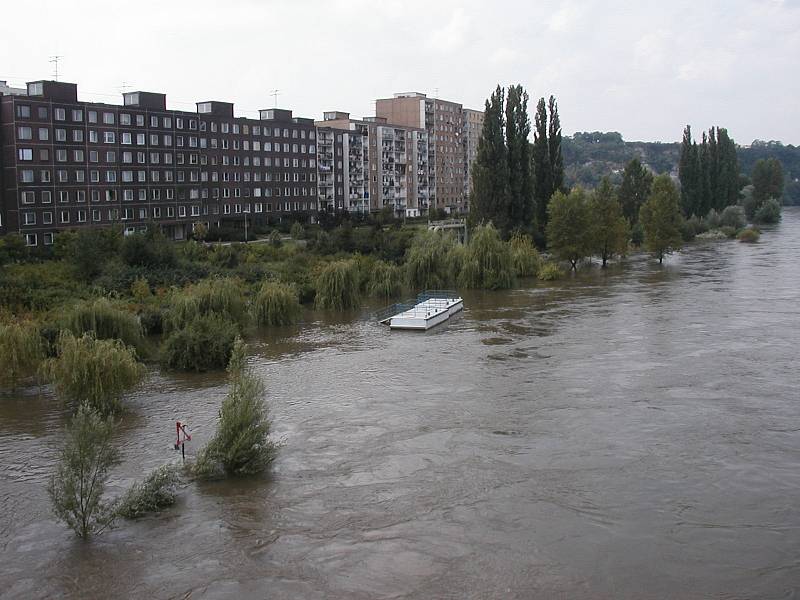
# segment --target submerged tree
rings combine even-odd
[[[617,198],[617,194],[608,177],[604,177],[599,186],[592,194],[589,201],[589,210],[591,227],[590,234],[592,245],[592,253],[600,257],[602,261],[602,266],[605,267],[608,259],[617,254],[624,254],[627,248],[630,233],[628,223],[624,216]]]
[[[530,236],[522,234],[518,232],[513,236],[509,242],[511,253],[512,263],[516,277],[536,277],[541,269],[542,263],[541,258]]]
[[[505,289],[511,287],[514,281],[514,272],[510,246],[502,241],[498,232],[492,225],[488,224],[475,228],[465,253],[460,281],[467,287],[486,289]]]
[[[67,431],[67,438],[54,474],[51,478],[47,489],[57,518],[65,523],[80,537],[84,539],[101,532],[112,524],[115,515],[112,506],[102,498],[110,469],[119,462],[119,454],[112,444],[113,423],[83,403],[73,417]]]
[[[293,286],[273,281],[265,281],[253,300],[252,311],[255,322],[262,326],[270,326],[289,325],[296,322],[301,311],[297,291]]]
[[[638,158],[635,158],[626,164],[623,174],[622,182],[619,191],[619,200],[622,206],[623,214],[632,226],[638,222],[639,210],[642,204],[646,201],[650,194],[653,180],[653,176],[649,170],[640,162]]]
[[[548,247],[558,258],[569,261],[573,270],[577,270],[577,263],[591,253],[591,241],[590,233],[591,225],[588,201],[586,192],[580,188],[575,188],[567,195],[560,191],[555,193],[549,204],[548,211],[549,215],[547,229]]]
[[[199,453],[195,467],[196,474],[202,478],[213,478],[226,475],[233,476],[253,475],[264,471],[275,458],[276,447],[268,438],[271,426],[264,401],[265,389],[262,382],[246,363],[246,346],[241,338],[237,338],[228,369],[230,381],[229,391],[220,408],[218,425],[214,436]]]
[[[43,363],[43,371],[46,377],[54,383],[57,395],[64,401],[85,404],[102,414],[108,414],[120,408],[120,400],[123,394],[137,386],[144,379],[145,369],[136,359],[135,351],[128,347],[118,340],[98,340],[88,333],[78,338],[69,332],[61,332],[57,344],[57,357]]]
[[[682,242],[681,230],[680,195],[674,184],[668,175],[664,174],[655,178],[651,195],[640,211],[640,219],[644,232],[644,241],[646,249],[651,252],[662,262],[665,255],[681,248]]]
[[[453,236],[447,233],[432,231],[425,231],[417,235],[407,252],[405,265],[407,281],[410,288],[415,289],[436,289],[448,287],[455,283],[460,272],[461,265],[458,259],[459,255],[456,249],[456,242]]]
[[[14,322],[5,324],[0,322],[0,383],[0,387],[9,386],[14,390],[20,381],[34,375],[44,357],[43,341],[38,329],[31,323]]]
[[[357,307],[360,300],[360,285],[358,265],[355,260],[341,260],[333,262],[324,267],[317,279],[316,288],[316,307],[324,309],[346,310]]]

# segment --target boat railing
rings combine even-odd
[[[384,323],[391,319],[393,316],[411,309],[416,305],[412,301],[407,303],[395,303],[375,313],[376,320],[380,323]]]
[[[456,291],[452,290],[426,290],[417,295],[417,303],[423,302],[427,300],[436,299],[455,299],[460,297]]]

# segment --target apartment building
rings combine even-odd
[[[27,84],[27,95],[2,95],[0,105],[0,233],[21,232],[29,246],[50,245],[57,230],[121,223],[127,234],[155,223],[172,239],[185,239],[195,223],[218,224],[226,222],[258,224],[286,218],[305,218],[318,209],[316,130],[312,119],[293,117],[291,110],[277,109],[260,110],[258,119],[234,116],[234,104],[215,101],[198,102],[196,112],[167,110],[165,94],[146,92],[123,93],[123,105],[84,102],[77,100],[77,84],[40,80]]]
[[[465,165],[464,174],[464,191],[465,197],[468,202],[472,189],[471,167],[477,156],[477,150],[482,131],[484,119],[484,112],[471,109],[463,108],[463,124],[464,128],[462,138],[464,146]]]
[[[325,113],[325,120],[317,122],[317,157],[319,204],[320,211],[347,210],[351,212],[366,213],[370,212],[368,180],[368,143],[366,130],[354,129],[345,129],[327,126],[326,123],[339,117],[348,118],[348,113]]]
[[[452,213],[465,212],[468,208],[465,192],[465,159],[462,139],[464,127],[464,117],[462,104],[428,97],[424,94],[416,92],[394,94],[392,98],[378,99],[376,103],[376,115],[390,123],[424,129],[428,132],[429,142],[429,180],[430,200],[432,205]]]
[[[363,162],[366,172],[362,180],[364,187],[364,205],[367,210],[378,211],[390,206],[396,216],[418,216],[427,212],[430,199],[429,192],[428,153],[429,147],[427,130],[389,123],[385,118],[367,117],[361,120],[351,119],[349,113],[336,111],[324,112],[324,120],[317,123],[318,128],[331,128],[346,132],[357,132],[363,144]]]

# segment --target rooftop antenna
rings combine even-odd
[[[58,68],[59,60],[64,57],[61,55],[53,55],[49,57],[49,62],[54,64],[54,77],[55,81],[58,81],[59,74],[58,73]]]
[[[277,108],[278,106],[278,98],[280,91],[279,89],[274,89],[270,91],[270,95],[272,95],[274,99],[274,107]]]

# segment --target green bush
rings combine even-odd
[[[219,315],[239,325],[245,324],[247,320],[247,311],[241,282],[237,279],[229,278],[209,278],[201,281],[175,294],[172,299],[168,319],[168,329],[180,329],[200,316]]]
[[[129,235],[125,236],[121,244],[120,255],[124,263],[130,266],[157,267],[174,266],[177,258],[175,245],[162,234],[152,227],[148,232]]]
[[[541,258],[530,236],[517,233],[509,240],[514,271],[517,277],[536,277],[542,264]]]
[[[358,266],[355,260],[351,259],[332,262],[324,267],[317,278],[316,285],[316,306],[323,309],[344,310],[357,307],[360,301],[359,288],[359,275]]]
[[[744,210],[741,206],[735,206],[731,205],[726,207],[721,214],[720,219],[721,225],[731,227],[737,230],[741,229],[745,226],[746,222]]]
[[[779,222],[781,218],[781,207],[777,200],[770,198],[763,203],[759,209],[755,212],[754,222],[764,224],[773,224]]]
[[[193,471],[199,478],[208,479],[223,476],[243,476],[256,474],[265,470],[275,458],[276,447],[268,438],[271,426],[264,401],[265,388],[262,382],[246,363],[246,347],[241,338],[237,338],[228,369],[230,380],[230,389],[220,408],[218,425],[214,436],[199,453]]]
[[[262,284],[253,301],[251,310],[256,324],[263,326],[276,326],[293,324],[297,322],[301,309],[296,290],[292,286],[279,282],[267,281]]]
[[[96,339],[115,339],[120,340],[126,345],[141,350],[143,335],[141,324],[136,316],[115,306],[106,297],[79,302],[62,317],[62,328],[70,331],[76,336],[80,336],[86,333],[91,333]]]
[[[720,215],[716,210],[711,208],[703,220],[703,224],[706,230],[711,230],[720,228],[722,224]]]
[[[387,300],[400,294],[403,288],[403,272],[401,268],[396,265],[382,261],[377,261],[372,265],[367,286],[368,293],[372,296],[382,298]]]
[[[119,501],[114,509],[117,516],[128,519],[137,519],[148,513],[156,512],[175,503],[177,486],[179,481],[179,473],[176,465],[164,465],[151,472],[142,482],[134,483]]]
[[[560,279],[564,277],[564,272],[556,262],[546,262],[539,271],[538,275],[538,279],[544,281],[551,281]]]
[[[508,289],[514,284],[514,272],[513,261],[510,246],[503,241],[492,223],[476,227],[467,246],[460,278],[463,285],[467,287],[485,289]]]
[[[181,328],[175,331],[167,337],[162,346],[162,360],[169,368],[185,371],[202,372],[224,368],[229,359],[238,330],[236,324],[219,315],[200,315],[195,317],[190,321],[182,324]]]
[[[269,236],[269,242],[272,247],[276,248],[280,248],[283,243],[281,233],[277,230],[273,230]]]
[[[304,236],[304,230],[303,226],[299,222],[295,221],[292,225],[290,229],[290,234],[293,239],[298,240],[302,239]]]
[[[644,239],[644,231],[641,223],[637,222],[632,226],[631,231],[631,244],[635,247],[639,247],[643,245]]]
[[[19,382],[35,374],[44,357],[44,341],[37,326],[32,323],[15,320],[9,323],[0,323],[0,375],[0,387],[9,386],[14,390]]]
[[[405,266],[408,285],[413,289],[439,289],[451,287],[456,282],[461,270],[460,259],[464,254],[455,252],[457,242],[451,234],[432,231],[425,231],[418,234],[407,251]]]
[[[102,414],[109,414],[120,408],[120,401],[122,396],[141,382],[145,375],[145,369],[136,359],[135,351],[116,339],[100,340],[88,334],[76,338],[70,331],[63,331],[59,336],[57,344],[57,357],[47,360],[42,366],[43,374],[54,384],[57,395],[65,402],[87,405]]]
[[[748,228],[740,231],[737,237],[740,242],[747,243],[754,243],[758,242],[760,237],[760,232],[756,229],[752,228]]]
[[[728,238],[731,239],[736,237],[737,231],[735,228],[728,226],[723,226],[718,229]]]

